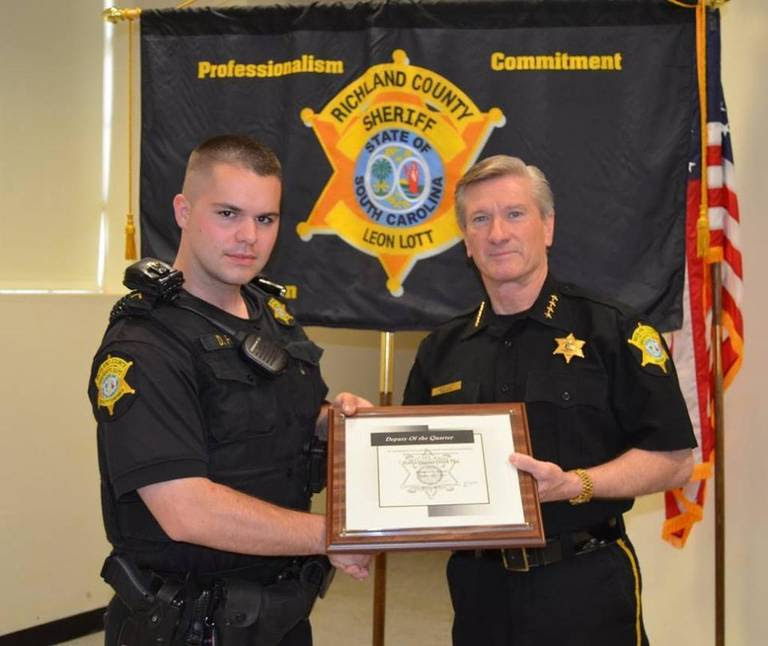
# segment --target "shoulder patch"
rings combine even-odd
[[[267,305],[272,312],[274,318],[281,324],[285,326],[295,326],[295,319],[288,310],[286,305],[276,298],[272,297],[267,300]]]
[[[668,374],[667,365],[669,358],[659,332],[651,326],[638,322],[631,336],[627,341],[629,345],[635,347],[640,352],[633,352],[633,354],[640,359],[641,367],[646,367],[648,364],[658,366],[664,374]]]
[[[125,358],[108,354],[99,366],[94,380],[97,393],[97,411],[104,420],[115,419],[127,410],[135,398],[137,392],[128,381],[128,373],[135,362]],[[127,395],[128,399],[122,404],[119,403]]]

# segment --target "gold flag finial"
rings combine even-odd
[[[115,24],[118,22],[125,20],[132,21],[139,18],[142,10],[139,8],[119,9],[115,7],[109,7],[111,8],[104,9],[102,13],[104,20]]]

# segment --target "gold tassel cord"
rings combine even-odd
[[[133,87],[133,42],[134,38],[133,23],[140,18],[141,8],[120,9],[112,7],[104,10],[102,14],[104,20],[113,24],[123,21],[128,21],[128,99],[127,122],[128,166],[128,191],[126,221],[124,230],[125,234],[125,245],[124,256],[126,260],[135,260],[137,256],[135,216],[132,209],[133,191],[133,106],[134,102]]]
[[[126,216],[125,235],[125,252],[124,256],[126,260],[135,260],[137,256],[135,234],[136,230],[133,211],[131,207],[133,199],[133,97],[133,22],[131,21],[128,26],[128,109],[127,113],[128,123],[127,131],[128,141],[128,207]]]
[[[133,64],[134,38],[133,23],[140,18],[142,10],[138,8],[130,8],[122,9],[115,7],[103,9],[102,16],[104,20],[113,24],[124,21],[128,21],[128,109],[127,113],[128,165],[128,191],[126,220],[124,229],[125,239],[124,256],[126,260],[133,260],[137,259],[136,229],[135,216],[132,208],[133,198],[133,145],[134,97]],[[177,5],[176,9],[183,9],[197,1],[195,0],[184,0]]]
[[[697,256],[711,263],[710,240],[710,229],[708,215],[708,176],[707,172],[708,126],[706,74],[707,55],[706,38],[706,13],[708,7],[718,7],[729,0],[699,0],[693,4],[686,3],[679,0],[666,0],[673,5],[696,10],[696,60],[700,115],[700,196],[699,213],[696,224],[696,234]]]
[[[696,35],[697,67],[700,113],[700,138],[701,142],[700,159],[700,195],[699,216],[697,220],[697,256],[706,259],[709,253],[710,241],[710,232],[708,216],[708,176],[707,172],[708,128],[706,75],[707,54],[706,41],[706,3],[702,0],[696,8]]]

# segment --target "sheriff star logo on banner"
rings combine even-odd
[[[492,129],[504,125],[505,117],[497,107],[484,112],[458,87],[449,80],[427,69],[410,64],[406,52],[395,49],[392,63],[372,66],[361,76],[345,87],[317,114],[310,108],[303,109],[300,116],[306,125],[313,128],[333,168],[333,172],[307,219],[296,226],[301,240],[308,241],[316,234],[336,234],[356,249],[378,258],[387,276],[386,287],[393,296],[402,296],[404,280],[416,262],[441,252],[457,243],[461,238],[452,200],[452,188],[466,169],[476,160]]]

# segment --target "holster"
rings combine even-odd
[[[180,643],[180,622],[184,606],[182,582],[163,580],[139,569],[124,557],[113,555],[106,559],[101,573],[103,578],[115,591],[117,595],[132,614],[122,623],[119,634],[119,645],[124,646],[144,646],[148,644],[159,646],[170,646]]]

